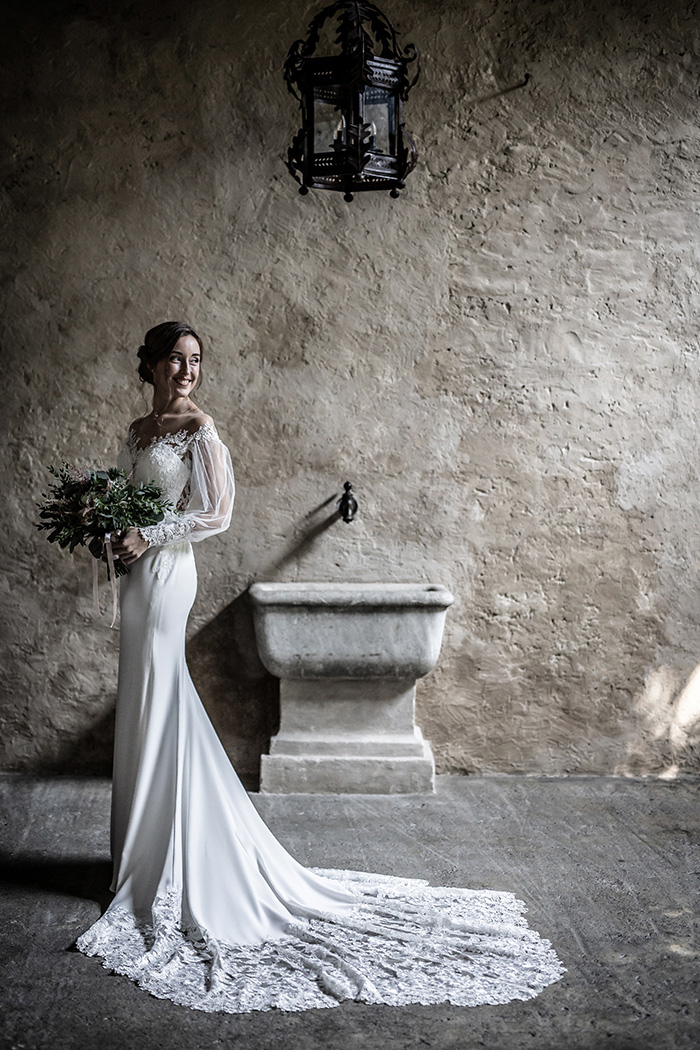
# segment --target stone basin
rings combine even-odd
[[[446,588],[433,584],[401,583],[256,583],[251,587],[257,643],[263,665],[280,679],[281,722],[279,734],[271,741],[270,754],[262,757],[261,790],[271,792],[371,792],[390,793],[434,790],[434,764],[431,750],[415,723],[415,682],[433,668],[439,656],[446,613],[454,598]]]
[[[438,660],[447,608],[454,600],[449,591],[438,585],[403,583],[380,584],[330,583],[256,583],[249,589],[254,605],[256,635],[262,662],[270,672],[284,679],[410,677],[414,680],[427,674]]]

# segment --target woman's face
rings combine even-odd
[[[186,335],[179,338],[170,352],[166,357],[158,361],[153,371],[153,379],[156,390],[163,393],[167,393],[170,398],[177,397],[187,397],[193,392],[199,377],[201,357],[201,352],[198,342],[193,336]]]

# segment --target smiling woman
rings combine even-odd
[[[185,663],[185,629],[198,582],[191,544],[228,528],[233,500],[233,477],[229,455],[212,422],[190,399],[201,369],[201,341],[190,327],[169,322],[150,330],[139,353],[141,378],[154,386],[153,412],[132,424],[118,463],[137,481],[154,481],[173,507],[157,525],[128,529],[113,548],[131,566],[121,585],[121,639],[115,739],[111,837],[114,899],[104,915],[76,942],[81,952],[102,957],[106,967],[130,977],[152,993],[198,1010],[233,1012],[276,1007],[292,1010],[332,1006],[347,998],[389,1004],[450,1002],[466,1005],[531,998],[563,972],[551,946],[525,925],[521,903],[508,893],[430,887],[419,881],[363,873],[306,869],[291,857],[262,821],[232,767],[197,694]]]
[[[142,382],[149,383],[154,387],[153,410],[149,415],[132,423],[132,428],[146,438],[151,431],[153,436],[167,432],[171,426],[179,427],[186,421],[203,415],[190,398],[199,384],[202,355],[202,340],[190,326],[180,322],[164,322],[149,330],[138,352],[140,362],[138,371]]]
[[[198,366],[201,362],[202,354],[202,341],[193,328],[182,322],[169,321],[156,325],[146,333],[144,344],[138,349],[139,365],[138,371],[141,381],[155,385],[153,375],[156,366],[173,355],[182,358],[183,347],[187,346],[190,355],[195,354]]]
[[[211,418],[201,411],[191,398],[201,378],[202,341],[193,328],[182,322],[168,321],[153,327],[146,333],[144,344],[138,349],[139,365],[138,371],[141,381],[154,386],[152,412],[132,422],[129,433],[129,441],[137,450],[146,449],[155,439],[177,434],[194,435],[206,425],[213,425]],[[148,535],[147,530],[132,528],[115,538],[114,554],[127,565],[131,564],[148,549],[148,542],[155,534]]]
[[[166,393],[185,398],[194,391],[198,381],[201,357],[201,351],[198,343],[194,336],[184,335],[179,338],[169,355],[159,360],[153,370],[154,382],[157,375],[160,380],[156,389],[160,388],[160,401]]]

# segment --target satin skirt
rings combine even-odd
[[[184,923],[228,944],[252,944],[280,936],[289,922],[299,915],[349,911],[355,899],[342,887],[305,869],[286,852],[260,818],[229,761],[191,680],[185,661],[185,631],[198,584],[191,544],[181,544],[175,549],[150,550],[136,562],[121,584],[121,642],[114,759],[111,842],[114,870],[112,907],[124,907],[140,918],[149,919],[154,902],[176,888],[181,894]]]

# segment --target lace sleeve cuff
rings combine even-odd
[[[194,524],[191,520],[183,519],[179,519],[171,521],[164,521],[155,525],[147,526],[138,528],[139,533],[146,542],[149,548],[163,545],[187,539],[193,531]]]

